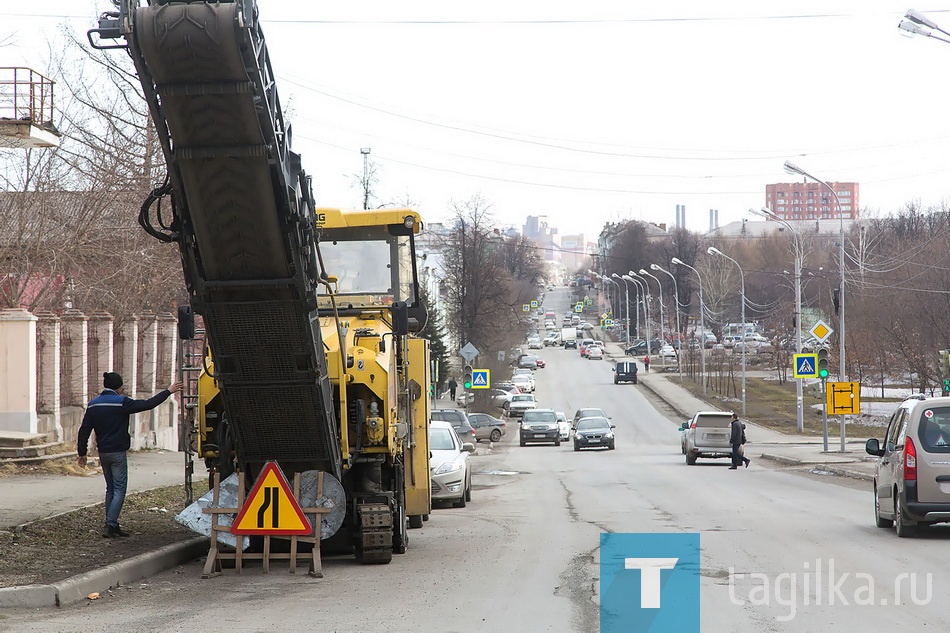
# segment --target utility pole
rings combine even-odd
[[[372,148],[366,147],[360,150],[363,157],[363,187],[364,191],[363,208],[366,211],[369,207],[368,202],[369,194],[368,157]]]

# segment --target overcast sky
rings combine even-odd
[[[352,181],[362,170],[361,148],[368,147],[379,170],[379,202],[412,200],[428,221],[444,220],[449,203],[480,195],[491,204],[500,224],[521,227],[526,215],[546,215],[562,234],[582,232],[591,240],[605,222],[631,218],[673,225],[676,204],[686,204],[688,229],[707,230],[709,209],[719,209],[720,224],[750,217],[747,209],[764,205],[766,183],[794,181],[781,167],[787,158],[824,180],[858,181],[861,207],[873,215],[891,213],[912,200],[928,205],[947,201],[950,170],[950,117],[947,113],[950,46],[932,39],[903,37],[896,26],[909,7],[905,0],[799,1],[627,1],[451,3],[419,0],[334,3],[258,0],[282,101],[291,111],[295,147],[314,179],[317,199],[321,206],[361,206],[361,192]],[[44,72],[47,43],[57,46],[60,23],[83,33],[109,3],[101,0],[46,0],[29,6],[5,1],[0,9],[0,39],[12,34],[13,45],[0,48],[3,66],[24,64]],[[914,6],[950,31],[950,13]]]

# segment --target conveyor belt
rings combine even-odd
[[[168,3],[135,9],[133,53],[150,73],[160,112],[170,135],[170,168],[176,172],[176,206],[193,239],[184,239],[180,247],[197,262],[197,279],[188,279],[198,310],[203,314],[227,411],[242,459],[247,462],[279,461],[324,470],[339,476],[339,439],[331,402],[322,340],[300,259],[312,245],[301,244],[292,209],[297,206],[295,179],[300,172],[279,138],[278,108],[263,39],[256,26],[250,27],[239,3]]]

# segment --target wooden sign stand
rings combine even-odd
[[[311,577],[323,578],[320,550],[320,514],[331,512],[327,507],[301,508],[304,514],[312,516],[316,536],[290,536],[290,553],[275,553],[270,551],[270,535],[264,535],[264,550],[260,553],[243,553],[243,535],[235,535],[237,545],[234,552],[222,552],[217,537],[218,532],[230,532],[230,526],[218,524],[218,517],[223,514],[237,515],[245,502],[245,473],[239,472],[237,508],[218,508],[219,498],[220,474],[215,472],[212,505],[201,510],[212,516],[212,531],[210,548],[201,578],[206,578],[223,573],[221,560],[234,560],[237,573],[242,573],[244,560],[262,560],[264,574],[268,574],[270,560],[289,560],[289,572],[295,575],[298,557],[298,542],[313,544],[308,573]],[[293,495],[299,504],[301,479],[300,473],[295,473],[293,483]],[[324,472],[318,471],[316,499],[323,498]]]

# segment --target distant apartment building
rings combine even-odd
[[[766,185],[766,205],[779,217],[785,220],[808,220],[839,219],[835,197],[821,183],[807,182],[796,182],[794,183],[779,183]],[[840,202],[840,212],[844,219],[857,220],[859,215],[859,184],[850,182],[831,182],[827,184],[834,190]]]
[[[566,270],[570,272],[574,272],[582,266],[588,256],[587,249],[587,245],[582,234],[578,235],[567,235],[561,236],[560,245],[560,254],[561,262]]]
[[[538,246],[542,259],[546,261],[552,261],[557,258],[558,252],[556,248],[555,237],[557,234],[557,228],[549,227],[547,216],[527,216],[523,229],[522,236],[535,242]]]

